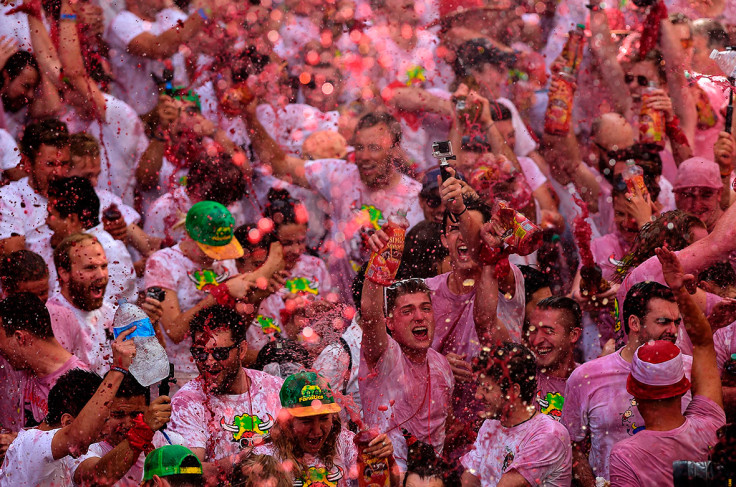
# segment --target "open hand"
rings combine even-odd
[[[663,275],[666,284],[674,291],[678,291],[695,280],[694,276],[690,274],[685,274],[684,270],[675,252],[665,247],[655,249],[655,252],[662,267]]]
[[[122,332],[112,343],[113,366],[119,367],[125,370],[129,370],[131,364],[136,354],[136,349],[134,340],[127,340],[125,339],[137,329],[134,326]]]

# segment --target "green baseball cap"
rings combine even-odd
[[[181,474],[202,475],[203,471],[201,462],[191,450],[181,445],[166,445],[154,450],[146,456],[144,464],[144,472],[143,481],[148,481],[152,479],[154,475],[161,477]]]
[[[234,236],[234,229],[235,221],[229,210],[221,204],[213,201],[202,201],[192,206],[187,213],[185,226],[188,234],[206,255],[216,260],[225,260],[243,257],[243,250],[240,244]]]
[[[306,417],[338,412],[342,409],[335,401],[330,385],[325,378],[313,372],[303,372],[293,374],[286,378],[280,391],[280,397],[281,405],[296,417]]]

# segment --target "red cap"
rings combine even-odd
[[[691,385],[684,372],[682,353],[676,345],[668,341],[660,340],[650,342],[638,348],[633,357],[630,373],[627,380],[626,390],[637,399],[645,399],[654,400],[670,398],[683,394],[689,390]]]

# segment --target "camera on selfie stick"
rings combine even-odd
[[[446,181],[451,175],[447,169],[451,167],[448,161],[457,159],[453,152],[451,141],[438,141],[432,143],[432,155],[439,160],[440,164],[439,163],[442,181]]]

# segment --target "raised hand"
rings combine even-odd
[[[674,252],[665,247],[655,249],[655,252],[662,267],[663,275],[666,284],[674,291],[678,291],[695,280],[694,276],[690,274],[685,274],[682,265]]]
[[[0,35],[0,69],[2,69],[7,61],[14,53],[18,51],[19,47],[18,43],[13,39],[7,37],[3,35]]]
[[[143,418],[146,424],[154,431],[160,430],[163,427],[169,422],[172,410],[169,396],[160,396],[152,402],[144,414]]]
[[[125,370],[129,370],[131,364],[136,354],[136,349],[134,340],[127,340],[125,339],[137,329],[134,326],[122,332],[112,343],[113,366],[121,368]]]

